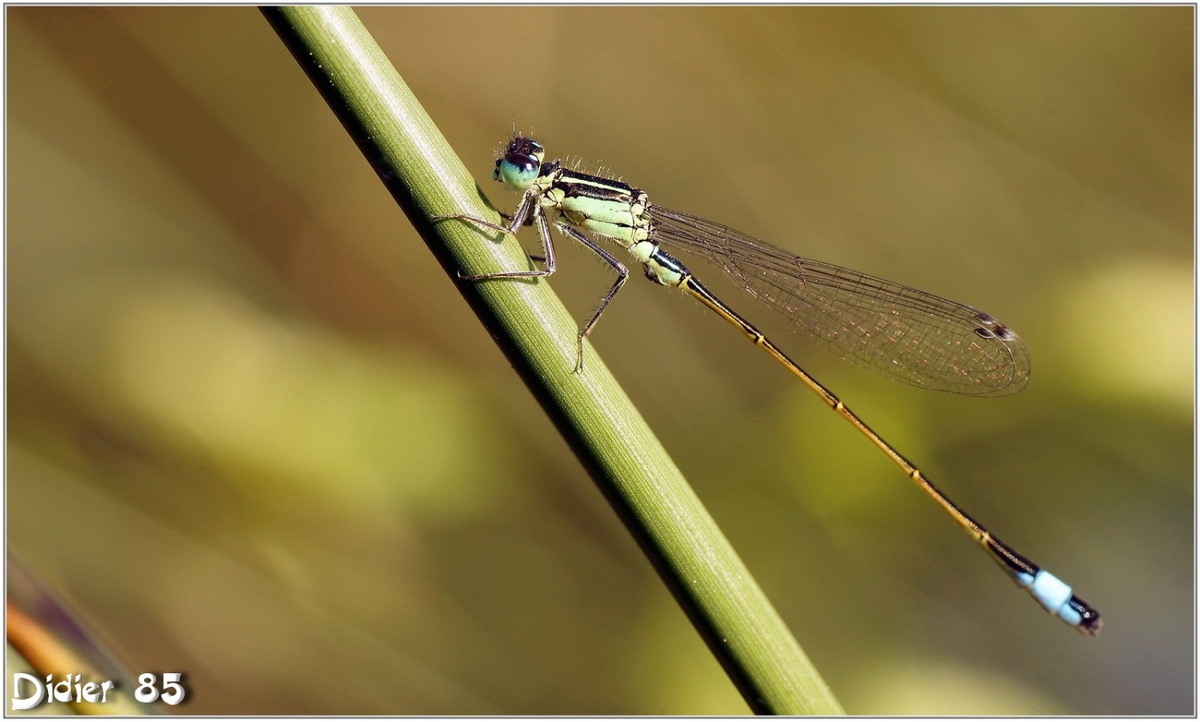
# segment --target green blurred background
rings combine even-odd
[[[1103,636],[1086,640],[1043,612],[868,443],[777,366],[701,306],[634,278],[592,338],[848,711],[863,714],[1193,714],[1195,710],[1193,15],[1192,8],[619,8],[368,8],[360,16],[498,208],[516,201],[489,179],[496,148],[515,129],[538,134],[550,154],[628,179],[661,203],[718,220],[802,254],[903,282],[986,309],[1020,332],[1033,353],[1033,381],[1019,397],[986,401],[925,392],[877,378],[806,345],[710,271],[706,277],[987,526],[1070,583],[1105,615]],[[619,522],[267,23],[253,8],[8,8],[7,521],[9,548],[79,610],[132,670],[187,671],[192,713],[739,714],[748,710]],[[560,273],[550,282],[582,321],[612,280],[590,254],[560,242]]]

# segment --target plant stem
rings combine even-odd
[[[311,6],[263,9],[268,20],[317,87],[464,296],[620,516],[754,712],[793,714],[841,714],[840,706],[652,432],[590,346],[585,344],[584,371],[576,374],[576,324],[544,280],[475,283],[458,280],[457,272],[474,273],[528,267],[529,260],[513,238],[498,238],[461,222],[431,223],[431,216],[465,214],[500,222],[495,212],[487,207],[473,179],[352,10],[343,7]]]

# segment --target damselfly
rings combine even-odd
[[[1014,394],[1026,385],[1030,369],[1027,349],[1019,337],[993,317],[977,309],[883,279],[795,255],[720,224],[653,204],[644,192],[620,181],[579,173],[556,162],[544,162],[544,148],[533,138],[515,137],[496,162],[493,178],[523,196],[507,227],[466,215],[443,216],[439,220],[456,219],[514,236],[523,225],[536,225],[544,250],[544,269],[459,276],[475,281],[550,276],[556,269],[550,226],[590,248],[619,274],[592,317],[578,331],[577,372],[582,366],[582,342],[628,278],[628,268],[582,231],[618,244],[643,265],[645,275],[654,282],[683,290],[725,319],[812,389],[826,404],[854,426],[904,471],[905,475],[933,499],[1015,580],[1049,611],[1084,634],[1096,636],[1101,628],[1100,614],[1072,592],[1070,587],[991,534],[929,481],[924,474],[740,314],[717,297],[663,247],[690,252],[721,269],[755,298],[782,314],[794,330],[850,362],[915,386],[973,396],[992,397]]]

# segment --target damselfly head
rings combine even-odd
[[[493,176],[494,180],[501,181],[508,189],[516,191],[525,191],[536,178],[544,157],[544,149],[537,141],[526,137],[516,137],[509,142],[502,157],[497,160]]]

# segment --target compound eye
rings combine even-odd
[[[530,187],[536,179],[540,168],[540,164],[537,159],[528,155],[513,152],[506,154],[504,158],[500,160],[494,173],[494,179],[498,180],[511,190],[518,191],[523,191]]]
[[[535,156],[520,152],[511,152],[506,154],[503,162],[517,169],[522,173],[528,173],[536,170],[540,167],[540,163]],[[501,165],[501,161],[497,161],[497,167]]]

